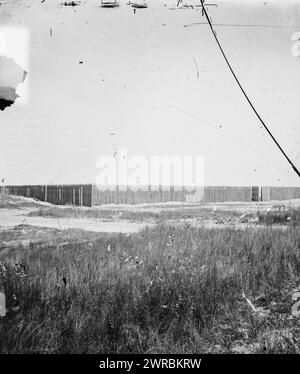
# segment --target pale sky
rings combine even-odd
[[[75,183],[95,183],[98,173],[96,166],[98,156],[113,155],[116,147],[127,147],[129,155],[149,156],[200,155],[205,159],[205,184],[222,185],[283,185],[300,186],[300,181],[262,127],[242,95],[227,67],[207,24],[190,25],[205,21],[200,9],[169,10],[177,1],[167,0],[148,0],[149,9],[137,9],[136,13],[122,0],[119,9],[104,9],[99,7],[100,1],[87,0],[77,7],[60,7],[58,0],[34,1],[11,1],[0,7],[0,30],[13,27],[28,35],[6,48],[23,56],[28,73],[23,87],[18,91],[21,97],[15,104],[0,113],[0,176],[5,177],[8,184]],[[207,7],[213,22],[219,39],[236,73],[260,114],[295,164],[300,168],[300,58],[292,55],[293,33],[300,32],[300,3],[295,1],[206,1],[219,7]],[[190,4],[199,4],[199,1],[191,0]]]

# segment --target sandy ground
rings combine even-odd
[[[32,209],[23,210],[7,209],[0,209],[0,227],[13,227],[24,224],[32,226],[54,228],[63,230],[66,229],[83,229],[87,231],[102,232],[110,232],[114,233],[118,232],[125,233],[131,233],[136,232],[145,227],[151,225],[150,223],[124,221],[108,221],[82,218],[76,219],[72,218],[60,218],[30,217],[27,215]]]

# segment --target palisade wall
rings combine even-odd
[[[177,190],[173,187],[168,188],[160,187],[154,189],[149,186],[139,187],[139,189],[125,188],[127,189],[117,187],[112,190],[108,188],[93,186],[92,187],[92,205],[94,206],[106,204],[136,204],[149,203],[178,202],[203,203],[216,202],[237,201],[252,202],[252,187],[219,186],[206,186],[195,189],[188,189],[183,187],[181,190]]]
[[[191,189],[183,188],[179,190],[173,187],[170,188],[158,187],[154,189],[149,186],[141,186],[137,189],[117,187],[113,190],[95,185],[89,184],[78,184],[74,185],[37,185],[5,186],[5,193],[11,195],[15,195],[34,198],[43,201],[58,205],[95,206],[110,204],[136,204],[151,203],[178,202],[201,203],[238,202],[281,200],[300,199],[300,187],[290,187],[230,186],[205,186],[201,188]]]
[[[34,185],[12,186],[5,186],[6,194],[35,198],[41,201],[48,202],[52,204],[59,205],[72,205],[87,206],[91,206],[91,202],[92,184],[77,184],[75,185]]]

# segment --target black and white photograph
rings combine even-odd
[[[97,357],[96,370],[110,369],[133,373],[139,368],[200,369],[207,359],[261,357],[300,354],[300,0],[0,0],[0,361],[13,355],[48,357],[69,356]]]

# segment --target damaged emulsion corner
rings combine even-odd
[[[4,56],[0,56],[0,110],[2,111],[13,104],[19,96],[16,92],[18,85],[23,83],[28,73],[19,65],[11,58]]]

